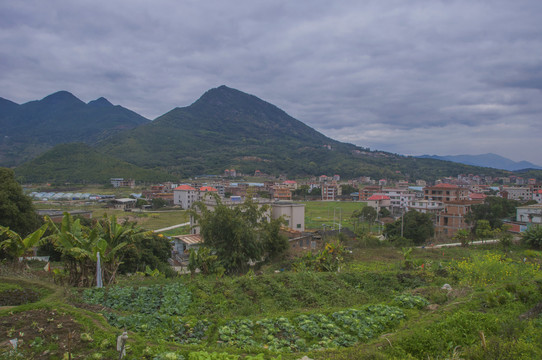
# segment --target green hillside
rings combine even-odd
[[[443,177],[469,173],[493,176],[509,176],[511,172],[432,159],[423,159],[376,151],[333,140],[290,116],[279,108],[256,97],[225,86],[221,86],[208,91],[190,106],[174,109],[150,122],[141,116],[101,98],[86,104],[68,92],[62,91],[40,100],[21,105],[0,98],[0,165],[11,166],[30,160],[59,143],[84,142],[94,147],[99,152],[110,156],[105,158],[95,153],[96,162],[88,169],[86,161],[75,162],[63,160],[75,154],[62,154],[62,151],[71,151],[71,147],[58,147],[36,160],[41,164],[39,169],[34,161],[21,167],[17,172],[28,178],[52,181],[67,179],[85,182],[102,181],[112,176],[136,177],[125,175],[107,175],[115,158],[124,161],[122,169],[138,172],[141,179],[147,178],[142,169],[158,169],[181,178],[204,174],[220,174],[227,168],[234,168],[245,174],[252,174],[256,170],[273,175],[287,174],[290,178],[339,174],[344,178],[369,176],[375,179],[410,180],[422,179],[431,181]],[[528,176],[542,179],[542,171],[531,171]],[[101,162],[102,171],[97,173],[94,168]],[[163,172],[153,182],[162,178]],[[46,171],[38,172],[43,166]]]
[[[329,138],[290,116],[280,109],[256,97],[224,86],[210,90],[194,103],[187,107],[174,109],[150,123],[104,140],[97,147],[102,151],[143,167],[161,166],[184,177],[206,173],[221,173],[226,168],[232,167],[250,175],[257,169],[270,174],[287,174],[292,177],[327,174],[339,174],[346,178],[364,176],[393,179],[432,179],[444,176],[454,176],[461,173],[473,173],[497,176],[505,176],[508,172],[428,159],[420,159],[382,152],[376,152],[353,145],[339,142]]]
[[[100,153],[89,146],[81,143],[71,143],[58,145],[36,158],[15,169],[16,175],[23,178],[25,182],[86,183],[107,183],[113,177],[122,177],[147,182],[156,182],[174,180],[172,176],[160,171],[145,169],[139,167]]]
[[[0,98],[0,166],[13,166],[33,158],[56,144],[74,142],[94,143],[111,135],[149,122],[149,120],[131,111],[120,106],[115,106],[103,98],[92,101],[86,104],[70,93],[65,91],[61,91],[50,95],[39,101],[33,101],[20,105],[5,99]]]

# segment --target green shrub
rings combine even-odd
[[[522,243],[531,248],[536,249],[542,249],[542,226],[538,225],[533,225],[528,228],[522,235]]]
[[[421,309],[429,305],[429,301],[423,297],[414,295],[406,294],[396,296],[393,300],[393,304],[403,308],[410,309],[414,308]]]

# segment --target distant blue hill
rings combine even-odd
[[[445,156],[427,155],[417,156],[420,158],[427,158],[448,161],[469,165],[486,167],[511,171],[515,171],[527,169],[542,169],[542,167],[525,161],[516,162],[512,160],[493,153],[486,153],[488,154],[472,155],[449,155]]]

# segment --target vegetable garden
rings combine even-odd
[[[101,289],[58,287],[48,280],[49,275],[36,267],[19,272],[3,267],[2,274],[12,276],[1,280],[0,296],[16,291],[35,290],[37,297],[28,296],[27,304],[9,303],[9,296],[4,296],[9,307],[0,308],[0,343],[17,338],[20,343],[17,352],[3,344],[0,359],[32,358],[41,359],[85,359],[117,359],[116,338],[126,329],[129,337],[125,359],[175,359],[179,360],[218,359],[246,360],[299,359],[306,355],[312,359],[532,359],[542,357],[542,275],[540,271],[542,252],[515,247],[503,252],[498,247],[475,249],[415,249],[409,252],[408,267],[402,251],[389,247],[355,249],[345,259],[341,272],[319,272],[309,268],[274,272],[285,264],[271,264],[257,272],[238,276],[190,275],[169,279],[142,274],[119,278],[118,284]],[[452,288],[440,289],[447,282]]]

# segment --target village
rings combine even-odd
[[[324,248],[325,232],[336,233],[341,231],[356,238],[353,223],[344,222],[353,212],[342,214],[342,208],[334,204],[337,212],[327,224],[312,221],[305,210],[306,203],[355,203],[375,209],[376,214],[377,236],[384,240],[382,233],[384,226],[400,219],[411,210],[430,215],[434,228],[434,235],[427,240],[428,244],[440,244],[448,242],[460,231],[470,231],[476,225],[467,218],[473,206],[483,204],[488,195],[519,202],[514,216],[503,220],[509,233],[520,234],[531,226],[542,223],[542,184],[534,179],[525,179],[515,176],[496,178],[474,175],[460,175],[455,178],[443,178],[430,185],[423,180],[391,182],[385,179],[376,180],[366,177],[341,181],[340,175],[322,176],[301,180],[289,180],[284,176],[276,178],[263,174],[257,169],[249,181],[243,180],[248,176],[227,168],[221,176],[203,176],[189,182],[177,183],[168,182],[140,187],[142,193],[130,193],[130,197],[116,198],[112,195],[99,195],[87,193],[33,192],[28,194],[38,201],[49,200],[77,200],[101,202],[114,209],[129,212],[144,212],[152,209],[153,202],[171,209],[190,210],[195,203],[201,202],[213,210],[218,201],[230,207],[239,206],[248,197],[262,206],[269,206],[268,219],[284,218],[283,233],[288,239],[290,253],[296,253]],[[165,230],[183,226],[186,230],[181,234],[171,235],[172,247],[171,264],[178,269],[187,265],[189,250],[198,248],[204,241],[194,217],[190,216],[186,222],[171,224]],[[133,189],[137,187],[134,179],[111,178],[111,186],[116,189]],[[37,210],[42,215],[56,216],[59,222],[62,217],[62,211]],[[71,215],[91,217],[92,211],[72,210]]]

